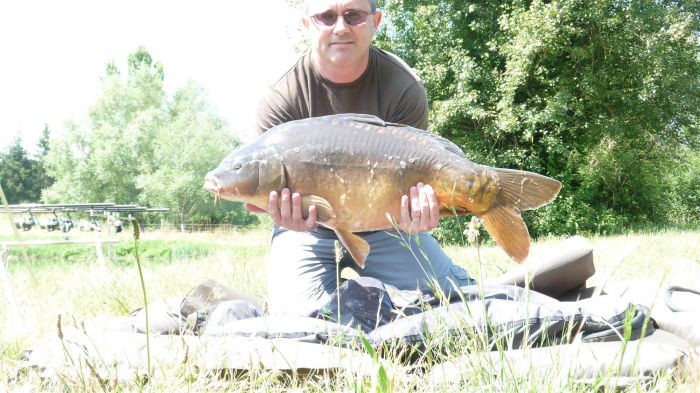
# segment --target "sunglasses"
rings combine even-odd
[[[346,24],[350,26],[355,26],[366,22],[368,15],[376,13],[359,10],[348,10],[339,15],[336,11],[326,11],[322,13],[311,15],[311,17],[318,25],[328,27],[334,26],[337,22],[339,16],[341,16]]]

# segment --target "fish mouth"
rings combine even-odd
[[[221,200],[221,194],[224,188],[220,186],[216,178],[214,177],[208,176],[205,178],[204,187],[205,189],[215,194],[215,201],[217,202]]]
[[[214,193],[214,203],[216,207],[220,206],[222,198],[221,195],[221,187],[217,184],[216,179],[207,178],[205,179],[204,188],[207,190],[213,193]]]
[[[213,192],[217,194],[220,194],[222,189],[219,185],[216,178],[211,177],[207,177],[206,179],[205,177],[204,188],[207,190]]]

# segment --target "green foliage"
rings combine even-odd
[[[136,184],[136,178],[148,164],[153,154],[152,145],[156,130],[161,126],[163,106],[167,103],[163,88],[162,69],[151,64],[150,56],[145,56],[140,48],[129,60],[129,76],[124,81],[118,72],[113,71],[114,64],[107,66],[107,75],[102,80],[102,94],[89,111],[89,125],[68,124],[65,137],[51,139],[51,148],[46,160],[49,174],[57,180],[45,193],[45,199],[49,202],[63,202],[70,203],[107,201],[122,204],[128,204],[137,202],[140,192]]]
[[[669,199],[667,202],[667,209],[668,221],[689,224],[700,222],[700,151],[685,148],[681,153],[683,157],[673,182],[670,186]]]
[[[595,0],[477,2],[445,0],[415,1],[387,0],[385,6],[388,27],[378,39],[379,45],[396,52],[416,68],[425,83],[430,102],[432,130],[458,143],[473,161],[490,165],[534,171],[559,179],[565,186],[553,205],[525,215],[532,233],[614,232],[635,224],[697,222],[697,210],[698,171],[690,164],[696,158],[700,141],[700,70],[697,2],[670,2]]]
[[[150,168],[145,173],[138,176],[137,185],[141,191],[140,200],[156,205],[170,208],[181,224],[199,217],[220,217],[223,212],[213,202],[212,195],[202,187],[204,174],[216,167],[222,158],[236,146],[238,142],[222,131],[224,122],[213,113],[205,99],[205,91],[192,81],[176,92],[165,114],[163,126],[156,130],[155,137],[152,144],[153,154]]]
[[[125,78],[113,62],[108,64],[102,82],[102,94],[89,111],[89,125],[69,124],[65,137],[52,139],[47,159],[49,174],[57,180],[43,195],[48,202],[111,202],[121,204],[142,204],[170,209],[170,218],[183,225],[187,222],[208,222],[221,220],[228,212],[215,207],[211,195],[202,188],[204,176],[238,143],[225,128],[223,120],[214,113],[206,98],[205,90],[191,81],[169,97],[163,89],[164,70],[162,66],[154,61],[143,47],[128,57],[128,72]],[[236,215],[240,225],[256,222],[255,217],[246,213],[240,206],[230,206],[238,211]]]
[[[34,169],[33,180],[36,184],[36,197],[35,202],[39,202],[41,195],[41,191],[52,185],[54,179],[47,174],[45,159],[50,149],[50,132],[47,124],[45,126],[37,146],[38,149],[36,158],[37,164]]]
[[[142,260],[157,264],[170,263],[174,260],[192,260],[205,258],[223,247],[219,244],[184,240],[142,239],[139,243],[139,255]],[[94,263],[96,257],[94,244],[56,244],[54,245],[43,245],[27,247],[26,250],[29,260],[36,269],[52,269],[67,264],[83,264]],[[134,260],[134,242],[122,242],[116,245],[106,243],[102,246],[105,254],[114,263],[119,266],[133,266]],[[9,248],[9,258],[21,258],[21,250],[17,248]]]
[[[27,180],[31,176],[32,164],[27,155],[26,151],[22,146],[22,140],[17,136],[9,147],[7,153],[2,156],[0,162],[0,182],[7,198],[8,203],[17,203],[21,201],[27,201],[31,194]]]
[[[22,140],[18,135],[14,140],[5,153],[0,154],[0,183],[10,204],[35,202],[39,202],[42,188],[50,184],[51,180],[47,175],[44,169],[43,162],[43,158],[46,151],[45,142],[48,135],[48,128],[45,127],[42,139],[39,146],[39,153],[36,158],[31,158],[22,145]]]

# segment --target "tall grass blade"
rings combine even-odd
[[[140,235],[139,225],[135,218],[131,218],[131,222],[133,230],[134,246],[134,254],[137,266],[143,295],[145,319],[146,350],[147,358],[147,375],[151,378],[151,366],[150,343],[149,311],[148,310],[148,301],[145,283],[143,275],[143,271],[138,252],[138,243]]]

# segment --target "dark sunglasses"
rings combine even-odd
[[[359,10],[348,10],[341,14],[345,23],[350,26],[355,26],[366,22],[369,14],[374,14],[374,12],[370,12]],[[338,19],[339,14],[334,11],[326,11],[322,13],[311,15],[311,18],[318,24],[326,27],[330,27],[335,25]]]

